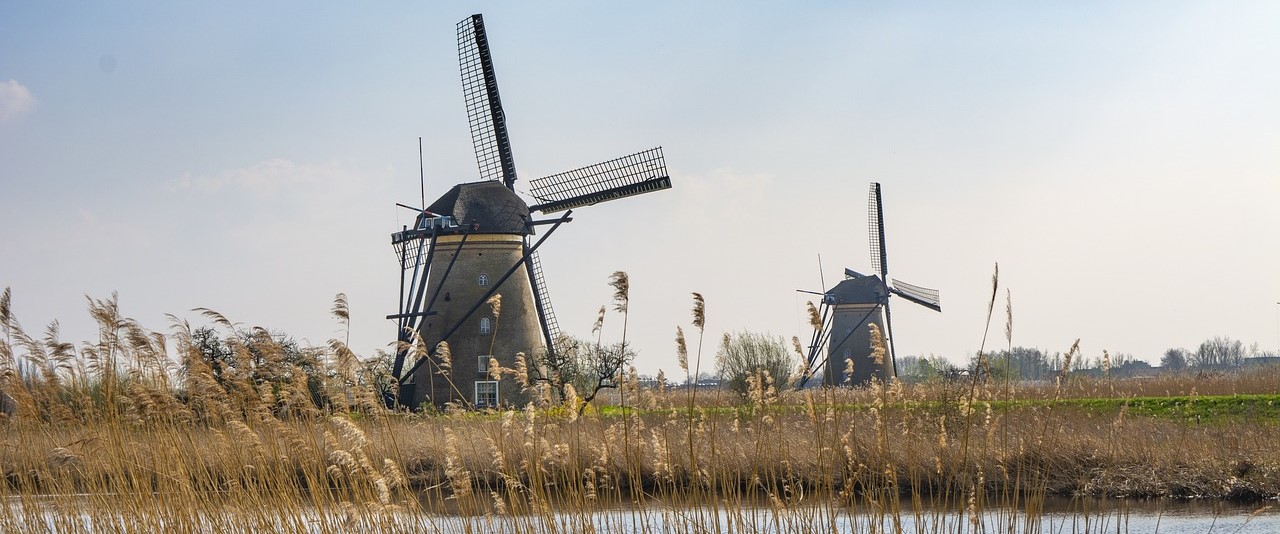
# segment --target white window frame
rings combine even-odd
[[[492,320],[488,317],[481,317],[479,324],[479,333],[486,336],[492,334]]]
[[[474,383],[473,398],[473,403],[478,408],[493,408],[497,407],[499,398],[499,381],[477,381]],[[486,388],[491,385],[492,387],[492,394],[488,398],[482,399],[486,402],[481,403],[481,387],[486,385]],[[487,401],[492,400],[492,402]]]
[[[488,287],[488,277],[487,273],[480,273],[477,278],[477,282],[478,286],[483,287]]]
[[[477,358],[477,362],[478,376],[483,378],[488,376],[488,372],[489,362],[493,357],[492,355],[479,355]]]

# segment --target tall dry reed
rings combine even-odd
[[[704,531],[1039,530],[1045,496],[1269,498],[1280,496],[1280,462],[1269,450],[1280,438],[1278,425],[1245,418],[1199,421],[1139,414],[1127,406],[1101,411],[1071,400],[1117,393],[1126,404],[1137,392],[1276,391],[1277,375],[1177,379],[1133,385],[1071,377],[1054,387],[985,381],[907,385],[889,379],[864,387],[792,391],[759,372],[752,380],[748,404],[737,404],[737,396],[696,395],[696,388],[624,392],[632,401],[626,410],[578,413],[548,402],[502,413],[401,414],[353,400],[377,393],[367,373],[350,367],[344,341],[297,353],[263,328],[236,339],[225,316],[211,319],[243,367],[228,368],[207,357],[206,334],[175,318],[168,334],[158,335],[123,317],[110,301],[92,301],[100,337],[73,351],[48,327],[41,338],[29,336],[13,316],[9,291],[0,294],[0,383],[5,409],[0,419],[1,527],[4,531],[362,531],[391,530],[560,532],[598,530]],[[329,382],[313,389],[298,379],[313,364]],[[1011,298],[1006,299],[1006,343],[1012,343]],[[697,302],[702,315],[692,325],[703,331],[706,302]],[[1217,397],[1199,392],[1195,402],[1209,404]]]

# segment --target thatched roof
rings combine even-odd
[[[463,226],[478,225],[477,231],[485,233],[497,233],[526,234],[530,233],[526,222],[529,218],[528,208],[524,201],[515,193],[498,181],[483,181],[456,185],[429,206],[427,210],[440,215],[448,215],[453,217],[458,224]]]

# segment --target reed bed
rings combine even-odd
[[[1051,386],[969,382],[792,391],[761,376],[745,399],[724,391],[641,389],[633,378],[621,379],[623,406],[558,404],[548,400],[504,411],[417,414],[385,410],[376,400],[377,375],[339,341],[288,355],[281,341],[268,335],[251,335],[231,348],[252,356],[253,369],[217,369],[198,356],[198,337],[186,322],[175,318],[168,334],[155,333],[120,315],[113,299],[89,302],[101,336],[76,348],[58,340],[56,323],[39,340],[28,335],[13,316],[7,290],[0,301],[0,390],[5,410],[0,417],[0,531],[368,531],[523,532],[602,531],[824,532],[833,530],[934,532],[1055,530],[1040,514],[1047,496],[1172,497],[1258,501],[1280,498],[1280,427],[1274,419],[1214,418],[1196,420],[1131,413],[1125,400],[1166,392],[1200,402],[1226,394],[1275,394],[1276,374],[1162,379],[1137,385],[1117,381],[1065,379]],[[1082,398],[1120,399],[1111,409],[1093,409],[1070,402]],[[207,310],[203,316],[226,329],[231,322]],[[1096,530],[1116,530],[1116,522],[1095,522]]]

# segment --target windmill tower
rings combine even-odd
[[[880,183],[872,183],[869,192],[869,228],[871,257],[875,275],[865,275],[846,268],[846,278],[822,294],[819,310],[818,325],[813,334],[807,356],[809,375],[801,377],[799,384],[801,388],[815,370],[822,368],[824,385],[831,386],[847,384],[856,385],[866,384],[874,377],[883,381],[897,374],[890,309],[890,296],[896,296],[939,312],[941,312],[939,291],[909,284],[888,277],[888,271]],[[886,355],[880,363],[873,361],[872,342],[868,324],[876,324],[887,338]],[[853,361],[852,373],[846,373],[847,360]],[[823,347],[827,353],[821,359]]]
[[[399,259],[401,276],[399,313],[387,316],[397,321],[399,347],[391,370],[398,386],[398,403],[410,407],[451,403],[480,408],[523,403],[518,387],[510,377],[494,381],[486,373],[491,357],[502,367],[514,367],[516,354],[550,350],[560,331],[549,299],[537,249],[563,223],[571,221],[572,209],[671,187],[661,147],[531,181],[532,206],[515,191],[516,173],[483,20],[478,14],[458,22],[458,44],[463,93],[481,180],[458,184],[425,208],[406,207],[418,212],[414,226],[392,234],[392,243]],[[406,362],[416,332],[432,354]],[[449,344],[452,364],[445,368],[435,348],[443,340]],[[535,221],[534,212],[545,214],[565,212],[554,218]],[[502,295],[499,314],[490,305],[493,295]],[[548,227],[535,242],[536,226]]]

